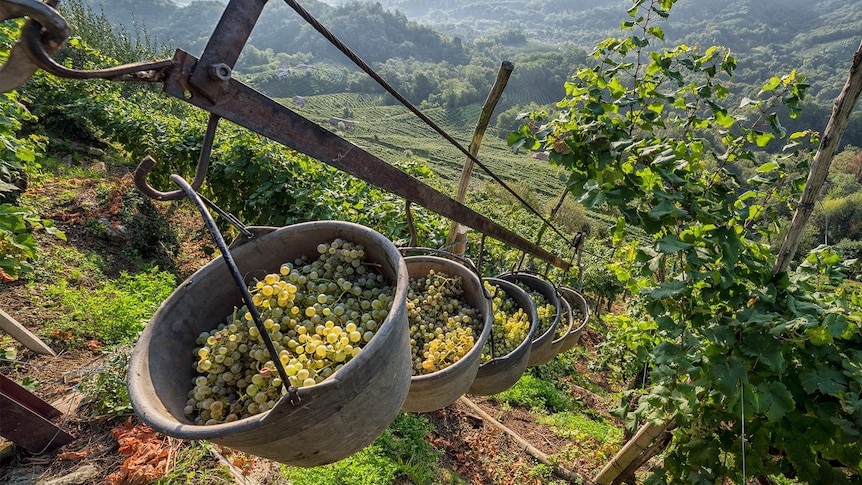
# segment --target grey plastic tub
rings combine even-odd
[[[533,291],[538,292],[554,307],[555,315],[551,325],[540,334],[536,330],[532,343],[527,367],[542,365],[550,361],[558,354],[559,344],[555,345],[556,330],[563,317],[561,299],[553,285],[546,280],[532,274],[515,272],[500,274],[498,278],[515,283],[522,283]]]
[[[482,279],[496,286],[513,298],[518,305],[528,313],[531,326],[525,339],[511,352],[504,356],[500,356],[481,364],[474,380],[468,391],[468,394],[477,395],[490,395],[499,393],[511,387],[516,383],[527,368],[533,338],[537,325],[536,307],[533,301],[525,291],[512,282],[492,277],[487,277]]]
[[[562,350],[562,346],[568,338],[574,328],[575,322],[572,314],[571,307],[568,301],[560,296],[561,310],[561,319],[558,325],[554,340],[550,343],[549,352],[544,361],[538,361],[536,365],[543,365],[554,359]]]
[[[405,260],[410,278],[421,278],[426,276],[430,270],[451,275],[459,275],[463,280],[464,300],[480,312],[482,325],[472,349],[459,360],[448,367],[432,373],[412,377],[408,394],[401,409],[410,412],[428,412],[441,409],[453,403],[470,388],[479,369],[482,349],[491,331],[493,316],[491,311],[492,303],[486,296],[481,282],[477,274],[463,265],[443,257],[431,256],[407,256]]]
[[[571,331],[565,336],[561,346],[560,345],[559,353],[567,351],[577,345],[581,335],[586,328],[590,317],[590,312],[588,304],[582,294],[572,288],[561,286],[559,292],[563,299],[570,304],[573,322]],[[578,312],[581,316],[578,318],[574,317]]]
[[[196,337],[225,319],[235,307],[242,305],[241,294],[221,257],[210,262],[182,283],[158,309],[140,337],[131,357],[127,379],[132,406],[143,421],[157,431],[173,437],[191,440],[207,440],[291,466],[317,466],[345,458],[362,449],[380,435],[399,413],[410,386],[411,364],[405,301],[408,287],[408,274],[403,258],[395,246],[379,233],[358,224],[330,221],[320,221],[299,224],[274,230],[230,250],[242,274],[273,272],[284,262],[303,255],[316,256],[316,245],[339,237],[364,246],[367,260],[376,264],[395,289],[394,305],[374,336],[357,356],[323,382],[298,389],[299,403],[294,405],[286,395],[269,411],[230,423],[196,426],[183,411],[193,377],[192,354]],[[257,233],[266,232],[265,228],[255,228]]]

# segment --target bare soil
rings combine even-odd
[[[39,285],[18,281],[0,283],[0,308],[42,338],[57,352],[57,356],[39,355],[25,349],[20,350],[14,362],[0,361],[0,372],[19,383],[27,377],[38,379],[40,385],[32,392],[40,398],[55,405],[63,414],[55,423],[74,437],[71,443],[40,454],[0,441],[0,482],[16,485],[74,483],[156,483],[155,479],[115,481],[118,473],[128,468],[129,443],[121,444],[124,435],[119,430],[130,431],[141,422],[134,415],[92,417],[94,404],[82,398],[75,388],[83,376],[105,364],[106,353],[96,342],[89,345],[71,345],[63,335],[45,335],[44,326],[56,316],[56,310],[41,301]],[[538,462],[504,432],[476,414],[461,402],[426,415],[438,430],[426,439],[444,453],[440,464],[468,484],[531,484],[568,483],[557,475],[532,473]],[[67,242],[39,234],[44,252],[65,246],[101,255],[111,263],[110,274],[133,270],[136,265],[127,259],[129,241],[120,236],[93,233],[91,224],[97,220],[108,227],[119,226],[123,191],[130,190],[128,175],[120,173],[108,178],[108,185],[116,188],[117,196],[98,196],[95,191],[104,190],[105,180],[59,179],[43,183],[25,194],[27,198],[49,204],[51,217],[67,236]],[[486,412],[565,468],[583,477],[592,477],[606,458],[608,450],[600,449],[593,444],[560,437],[553,429],[538,422],[530,410],[506,407],[490,398],[467,396]],[[170,257],[172,269],[181,281],[212,258],[206,249],[209,243],[200,218],[189,204],[158,205],[161,216],[170,222],[179,235],[179,248]],[[285,483],[277,474],[278,464],[221,450],[250,483],[267,484]],[[137,435],[135,444],[151,444],[153,456],[161,455],[163,466],[171,467],[179,449],[189,444],[173,438]],[[610,403],[575,385],[571,394],[596,412],[606,415]],[[574,363],[579,373],[590,378],[594,384],[609,391],[613,386],[602,375],[590,372],[586,356]],[[579,343],[590,354],[602,337],[593,329],[588,329]],[[190,478],[184,483],[229,483],[234,480],[225,472],[218,478]],[[226,468],[210,453],[197,464],[204,468]],[[79,284],[96,284],[80,280]]]

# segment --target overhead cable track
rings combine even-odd
[[[303,19],[340,51],[344,54],[404,106],[460,151],[474,163],[484,170],[488,175],[512,195],[531,212],[541,219],[544,223],[565,240],[567,236],[563,234],[540,213],[528,203],[466,148],[449,134],[402,95],[335,35],[318,21],[315,17],[306,10],[295,0],[284,0],[286,4],[299,14]]]
[[[268,0],[230,0],[199,58],[178,49],[172,59],[142,62],[103,70],[81,71],[64,67],[51,57],[71,33],[68,25],[55,9],[58,0],[49,0],[44,4],[36,0],[0,0],[0,21],[20,17],[30,17],[22,29],[21,38],[12,48],[5,64],[0,67],[0,92],[18,88],[39,68],[58,77],[81,79],[103,78],[115,81],[160,82],[165,93],[211,113],[209,132],[221,117],[403,198],[565,270],[571,268],[571,263],[535,244],[321,126],[305,118],[270,98],[233,78],[233,68]],[[136,186],[154,190],[146,184],[146,174],[156,161],[146,156],[136,171]],[[195,190],[203,182],[208,156],[202,151],[198,164],[198,176],[192,186]],[[465,149],[424,115],[419,115],[460,149]],[[566,239],[556,228],[539,215],[546,224]],[[478,160],[471,156],[476,164],[487,170]],[[157,200],[174,200],[158,196]],[[172,193],[159,193],[168,197]]]

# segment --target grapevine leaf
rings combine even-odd
[[[775,139],[775,135],[773,133],[761,132],[755,131],[754,133],[753,140],[758,147],[764,147],[768,145],[771,141]]]
[[[786,134],[786,130],[780,123],[777,113],[771,113],[768,118],[769,123],[772,129],[774,134],[781,138],[783,138]]]
[[[779,381],[770,381],[768,382],[763,382],[757,385],[758,403],[759,411],[767,416],[769,422],[774,422],[783,418],[787,413],[795,408],[795,402],[792,395],[785,385]]]
[[[682,250],[688,249],[692,247],[692,245],[682,241],[674,235],[668,235],[658,241],[657,245],[660,252],[666,254],[672,254]]]
[[[825,345],[829,345],[833,343],[834,339],[833,337],[826,327],[819,326],[814,328],[810,328],[805,331],[806,335],[810,340],[812,344],[818,346]]]
[[[657,287],[649,289],[648,295],[654,299],[661,299],[676,296],[684,292],[687,287],[687,283],[684,281],[674,281],[662,283]]]
[[[834,394],[846,390],[846,379],[842,373],[835,369],[827,367],[816,367],[815,369],[800,373],[800,381],[805,391],[810,394],[814,394],[817,390],[825,394]]]
[[[651,218],[660,219],[669,216],[680,217],[685,215],[684,211],[674,206],[668,199],[664,199],[664,200],[651,209],[648,214]]]
[[[755,170],[760,173],[765,173],[773,171],[779,167],[779,165],[775,162],[769,162],[762,165]]]
[[[744,365],[737,359],[731,357],[721,362],[716,363],[710,367],[710,376],[715,383],[717,389],[727,396],[733,396],[737,391],[739,382],[748,383],[747,371]]]
[[[727,114],[726,110],[717,110],[715,113],[715,121],[721,126],[726,129],[731,128],[736,121],[734,117]]]
[[[847,331],[848,327],[848,321],[843,315],[836,313],[830,313],[824,318],[823,325],[828,331],[831,336],[835,337],[839,337]]]
[[[778,343],[775,339],[759,333],[751,332],[746,332],[740,340],[739,347],[741,352],[745,355],[756,358],[767,365],[771,370],[781,374],[786,370],[786,362],[784,356]]]

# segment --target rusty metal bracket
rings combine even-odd
[[[211,113],[211,128],[218,118],[223,118],[410,201],[522,251],[528,252],[560,268],[569,269],[570,263],[534,244],[355,145],[232,78],[232,70],[267,1],[263,0],[230,0],[199,59],[179,49],[171,60],[147,61],[103,70],[81,71],[66,68],[52,60],[51,55],[68,36],[68,26],[54,9],[58,0],[50,0],[45,4],[32,0],[0,0],[0,16],[8,18],[30,16],[21,37],[3,68],[15,73],[9,82],[0,82],[0,88],[20,85],[38,68],[61,77],[84,79],[97,77],[113,80],[137,80],[163,83],[165,93]],[[155,162],[148,157],[141,162],[139,180],[159,200],[170,200],[181,197],[177,192],[159,192],[146,185],[146,173]],[[202,153],[193,187],[198,188],[206,172],[204,161],[209,153]],[[50,28],[43,27],[39,21],[50,22]]]
[[[521,250],[526,251],[561,268],[569,268],[569,263],[514,233],[357,146],[240,82],[235,79],[227,79],[215,104],[191,85],[191,76],[199,64],[198,59],[179,49],[174,56],[174,65],[164,82],[164,92],[246,128],[403,198]]]

